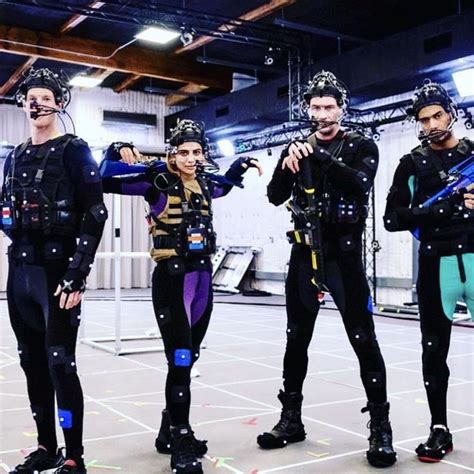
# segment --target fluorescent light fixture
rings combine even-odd
[[[233,144],[230,140],[227,139],[217,140],[217,144],[219,148],[219,149],[224,156],[232,156],[236,153],[235,152]]]
[[[165,44],[180,36],[180,32],[176,32],[171,30],[166,29],[157,27],[150,27],[135,35],[135,38],[142,40],[153,42],[161,44]]]
[[[470,68],[465,70],[456,72],[452,74],[453,79],[459,94],[461,97],[474,96],[474,68]]]
[[[101,78],[91,77],[83,75],[78,75],[74,77],[69,81],[70,85],[79,87],[90,88],[95,87],[102,83],[103,79]]]

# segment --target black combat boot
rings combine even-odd
[[[202,474],[203,472],[201,462],[198,461],[190,426],[188,425],[179,425],[171,428],[171,467],[174,473],[179,474]]]
[[[158,452],[164,454],[171,454],[171,443],[170,420],[168,411],[165,408],[162,412],[162,417],[160,429],[157,437],[155,441],[155,447]],[[196,439],[192,430],[191,431],[191,435],[193,439],[195,450],[198,457],[202,457],[206,454],[208,450],[207,445],[207,440],[200,440]]]
[[[425,462],[440,462],[446,454],[450,453],[453,449],[452,436],[448,429],[443,425],[435,425],[430,428],[430,434],[428,439],[425,443],[421,444],[416,448],[416,452],[420,461]]]
[[[301,418],[301,410],[303,398],[302,393],[292,392],[285,392],[280,390],[278,397],[283,406],[280,419],[270,432],[264,432],[257,437],[257,442],[261,448],[270,449],[283,448],[289,443],[299,442],[304,440],[306,436]]]
[[[362,413],[370,412],[370,420],[367,426],[370,430],[369,445],[369,449],[366,453],[368,462],[373,466],[382,468],[391,466],[397,461],[396,453],[393,449],[392,442],[392,432],[389,420],[389,409],[390,405],[388,402],[376,404],[368,402],[366,407],[361,410]]]

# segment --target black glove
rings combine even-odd
[[[230,181],[234,183],[238,186],[241,186],[243,176],[247,170],[251,167],[257,167],[252,161],[259,161],[256,159],[251,157],[245,156],[237,159],[232,163],[228,170],[225,174],[225,177]],[[245,163],[246,167],[243,166]]]
[[[126,148],[133,150],[134,146],[132,143],[122,142],[115,142],[110,145],[105,153],[104,158],[104,160],[116,161],[120,161],[121,159],[120,153],[121,149]]]
[[[61,288],[61,292],[64,292],[66,294],[70,294],[78,291],[82,294],[86,289],[86,281],[85,277],[78,272],[68,270],[61,280],[60,279],[59,285]]]

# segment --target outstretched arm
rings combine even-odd
[[[155,202],[159,197],[159,192],[153,185],[152,180],[152,176],[161,170],[166,171],[166,164],[161,162],[157,162],[152,167],[142,164],[134,164],[134,160],[139,159],[141,156],[137,150],[131,145],[123,142],[115,142],[109,146],[100,165],[100,170],[105,193],[110,193],[128,195],[137,195],[144,196],[148,202]]]

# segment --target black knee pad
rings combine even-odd
[[[157,315],[156,316],[159,327],[162,327],[168,324],[171,320],[171,313],[169,308],[167,307],[162,307],[157,311]]]
[[[183,385],[175,385],[171,387],[171,394],[172,402],[177,403],[188,403],[190,399],[190,390],[189,386]]]

